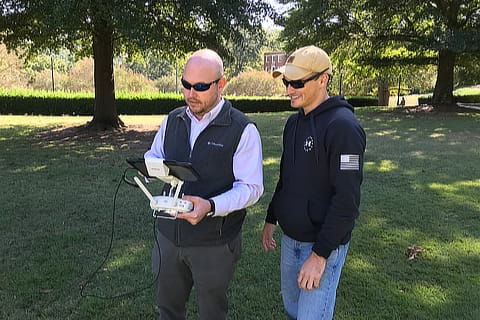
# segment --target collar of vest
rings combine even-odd
[[[230,101],[226,99],[224,99],[224,103],[221,110],[218,115],[214,118],[211,124],[222,126],[228,126],[232,124],[232,120],[231,115],[232,105]],[[189,106],[184,106],[183,110],[176,116],[182,118],[183,120],[190,121],[190,119],[187,114],[186,111],[188,107]]]

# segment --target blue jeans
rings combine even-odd
[[[285,309],[289,319],[306,320],[323,320],[332,319],[334,310],[337,289],[341,273],[348,250],[349,243],[340,246],[332,252],[327,260],[326,267],[321,279],[319,288],[311,290],[303,290],[298,287],[297,278],[300,270],[304,262],[312,252],[313,243],[301,242],[295,240],[285,235],[282,236],[281,249],[281,291]]]

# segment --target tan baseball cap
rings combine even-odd
[[[325,72],[331,75],[332,73],[332,65],[329,57],[325,51],[315,46],[311,45],[305,47],[299,48],[288,57],[285,65],[273,71],[273,77],[275,78],[283,74],[286,77],[291,80],[299,80],[313,73]]]

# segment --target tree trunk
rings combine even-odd
[[[87,129],[92,130],[108,130],[117,129],[125,125],[118,116],[115,101],[114,77],[113,66],[113,30],[107,23],[96,21],[93,42],[94,64],[94,77],[95,97],[94,116],[92,121],[87,125]]]
[[[439,53],[438,63],[437,78],[433,95],[432,104],[436,107],[446,109],[450,109],[455,108],[455,104],[453,96],[454,67],[455,65],[455,53],[447,50],[440,50]]]
[[[378,105],[381,106],[388,106],[389,104],[389,99],[390,95],[389,88],[389,79],[384,77],[379,77],[378,80]]]

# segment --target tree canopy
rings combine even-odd
[[[116,112],[113,72],[113,58],[115,54],[122,53],[133,55],[140,50],[153,52],[164,59],[171,61],[201,47],[208,47],[217,51],[228,61],[234,58],[233,44],[241,44],[246,42],[245,37],[262,34],[261,23],[265,16],[274,16],[274,12],[270,5],[260,0],[165,0],[161,1],[117,0],[7,0],[2,2],[2,15],[0,19],[0,41],[6,44],[9,49],[23,48],[26,58],[47,50],[55,51],[65,47],[78,57],[93,56],[94,60],[95,96],[96,100],[92,126],[104,129],[123,125]]]
[[[453,73],[455,64],[461,60],[480,56],[480,0],[434,0],[430,1],[414,0],[343,0],[319,1],[297,0],[287,12],[281,24],[285,27],[283,34],[288,51],[306,44],[316,44],[331,52],[346,47],[356,61],[377,67],[397,65],[418,64],[437,64],[437,79],[434,91],[433,103],[437,105],[453,105]],[[281,0],[282,3],[292,3],[291,1]]]

